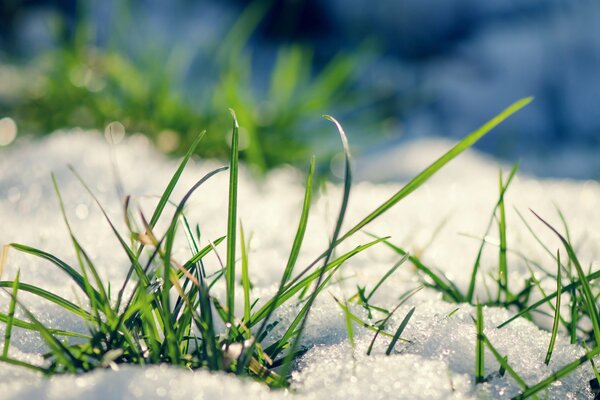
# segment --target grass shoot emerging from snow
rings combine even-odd
[[[358,286],[356,294],[346,299],[334,299],[344,312],[350,343],[354,342],[353,323],[374,332],[368,355],[379,336],[389,339],[386,354],[390,356],[412,316],[419,309],[411,308],[396,328],[388,326],[389,320],[402,304],[422,287],[405,294],[395,308],[388,310],[371,304],[372,296],[403,263],[411,263],[422,278],[422,285],[439,291],[446,301],[477,304],[474,332],[477,336],[474,374],[476,383],[486,382],[484,350],[488,349],[501,366],[500,375],[508,373],[523,390],[519,398],[533,396],[600,353],[600,326],[598,312],[590,282],[600,277],[600,272],[585,273],[569,240],[540,218],[559,237],[568,255],[568,264],[564,265],[556,253],[557,274],[537,266],[543,277],[555,279],[557,291],[547,294],[539,286],[539,276],[532,271],[524,289],[515,293],[509,285],[506,235],[505,194],[517,170],[516,165],[505,180],[500,174],[499,195],[484,236],[496,220],[500,237],[497,276],[480,277],[481,252],[488,243],[484,238],[475,259],[468,290],[464,293],[441,272],[427,266],[418,258],[382,237],[377,237],[345,253],[336,252],[338,245],[353,236],[417,189],[439,170],[504,120],[532,101],[528,97],[515,103],[461,141],[359,222],[346,231],[342,230],[352,184],[349,146],[343,128],[330,116],[339,133],[345,156],[345,172],[341,204],[329,242],[310,264],[299,269],[297,263],[309,218],[315,173],[315,159],[311,161],[307,176],[303,204],[294,239],[275,295],[266,299],[253,298],[248,257],[249,241],[237,216],[239,126],[234,112],[230,166],[216,169],[197,181],[176,205],[175,212],[167,217],[164,212],[182,173],[203,136],[199,135],[181,162],[149,219],[141,213],[134,219],[126,197],[125,206],[127,236],[122,235],[82,178],[73,171],[100,208],[129,260],[128,274],[115,293],[112,285],[102,280],[93,260],[71,230],[57,181],[52,178],[78,266],[73,266],[42,250],[13,242],[10,248],[44,259],[64,273],[79,288],[84,300],[80,305],[40,288],[20,281],[18,273],[14,281],[0,281],[0,287],[10,299],[8,313],[0,313],[0,320],[6,324],[3,349],[0,360],[47,374],[78,373],[125,364],[149,365],[162,363],[224,371],[253,378],[275,388],[288,386],[290,373],[297,357],[304,352],[301,340],[313,303],[348,259],[378,244],[386,244],[402,257],[371,290]],[[499,327],[505,326],[518,317],[530,318],[542,305],[549,305],[554,312],[554,322],[545,362],[550,363],[556,335],[561,326],[571,333],[573,339],[591,348],[584,356],[563,367],[543,381],[530,386],[511,368],[509,360],[497,351],[484,332],[483,308],[486,304],[519,310],[517,314]],[[229,170],[227,234],[201,246],[200,228],[189,223],[184,212],[187,201],[208,179]],[[19,301],[19,292],[26,292],[55,304],[82,319],[88,328],[87,334],[47,328]],[[8,356],[13,326],[37,332],[49,349],[44,366],[33,365]],[[273,314],[287,303],[298,304],[299,310],[290,325],[266,347],[263,341],[277,323]],[[226,247],[226,258],[214,275],[207,274],[204,257],[215,252],[223,241]],[[176,237],[182,233],[187,238],[192,255],[182,263],[172,257]],[[351,301],[361,306],[369,313],[379,313],[387,316],[376,323],[366,322],[351,312]],[[493,289],[486,282],[487,300],[474,299],[478,278],[493,279]],[[570,314],[560,315],[561,294],[570,293]],[[218,298],[210,289],[221,280],[225,281],[226,298]],[[236,271],[240,266],[242,293],[236,293]],[[535,289],[542,292],[542,301],[530,302],[530,296]],[[5,246],[0,257],[0,272],[7,261],[8,250]],[[159,220],[167,220],[166,230],[160,234],[156,229]],[[234,309],[236,296],[243,298],[243,310]],[[591,321],[591,330],[580,323],[583,319]],[[18,307],[26,319],[14,317]]]

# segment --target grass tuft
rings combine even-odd
[[[248,248],[243,228],[238,220],[239,126],[236,114],[231,110],[233,124],[229,167],[218,168],[198,180],[177,203],[170,198],[190,158],[205,133],[200,134],[192,144],[165,189],[149,219],[141,212],[136,219],[130,211],[131,200],[128,196],[124,202],[124,223],[129,235],[123,236],[83,178],[72,168],[74,174],[99,207],[130,263],[127,274],[113,300],[110,282],[104,282],[92,259],[71,229],[56,178],[52,177],[62,214],[78,265],[74,267],[56,256],[29,246],[13,243],[9,247],[47,261],[76,285],[83,300],[79,305],[38,287],[22,282],[19,274],[13,281],[0,281],[0,287],[13,290],[8,314],[0,314],[0,320],[7,324],[2,361],[40,371],[49,375],[60,373],[78,373],[125,364],[143,365],[169,363],[195,369],[219,370],[253,378],[272,387],[288,387],[290,373],[297,358],[308,349],[302,344],[302,336],[312,308],[335,274],[355,256],[379,244],[385,244],[397,251],[401,258],[368,293],[360,286],[356,297],[336,301],[344,311],[349,339],[354,344],[354,322],[375,332],[368,354],[379,334],[392,338],[385,354],[391,353],[415,311],[412,307],[393,334],[385,331],[388,320],[404,302],[422,288],[406,292],[392,311],[369,304],[373,296],[404,262],[409,261],[431,280],[425,285],[444,291],[445,297],[460,303],[467,298],[450,279],[423,264],[418,258],[391,244],[388,237],[377,238],[343,253],[338,252],[338,246],[415,191],[449,162],[480,139],[501,122],[531,102],[530,97],[513,104],[480,128],[467,136],[382,204],[342,234],[352,185],[350,148],[343,127],[333,117],[325,116],[337,129],[345,156],[345,172],[341,202],[331,237],[324,251],[310,264],[298,272],[296,266],[306,231],[313,191],[315,159],[311,160],[297,231],[277,291],[273,297],[259,300],[252,297]],[[187,201],[204,182],[229,168],[227,234],[213,240],[202,237],[198,226],[193,229],[185,215]],[[89,331],[85,334],[47,328],[16,299],[18,290],[52,303],[83,320]],[[49,349],[46,365],[38,367],[7,357],[12,326],[37,331]],[[276,317],[277,311],[286,304],[296,305],[298,313],[282,335],[269,338],[269,346],[264,341],[280,321]],[[350,311],[349,303],[352,299],[368,310],[387,314],[386,318],[376,324],[366,323]],[[244,299],[243,317],[235,313],[236,262],[241,262],[241,283]],[[176,238],[183,231],[191,253],[186,260],[180,261],[173,257]],[[478,306],[478,350],[482,352],[477,369],[478,382],[483,373],[483,319]],[[175,203],[175,210],[162,233],[157,228],[168,203]],[[225,300],[216,297],[211,289],[217,284],[225,284]],[[225,263],[221,262],[217,247],[226,241]],[[205,257],[213,253],[219,264],[213,269]],[[8,251],[6,246],[0,259],[0,272],[6,263]],[[28,321],[15,318],[15,307],[21,308]],[[241,259],[237,258],[238,223],[239,227]],[[508,266],[501,262],[503,271],[506,278]],[[79,342],[69,341],[68,337],[82,338]],[[507,287],[504,296],[510,298]]]

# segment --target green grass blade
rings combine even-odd
[[[3,352],[3,358],[7,358],[9,350],[12,331],[14,320],[15,308],[17,299],[17,295],[19,286],[19,281],[20,271],[18,271],[12,287],[12,292],[10,301],[9,306],[8,316],[8,320],[6,324],[4,341]]]
[[[491,229],[495,214],[500,205],[500,203],[503,199],[504,195],[508,189],[519,167],[519,162],[513,166],[513,167],[506,182],[501,190],[499,198],[492,212],[489,220],[478,251],[471,274],[469,285],[465,300],[472,305],[477,275],[480,265],[481,259],[486,242],[485,237]]]
[[[557,272],[557,292],[555,308],[555,312],[552,331],[551,338],[544,362],[547,366],[551,359],[552,354],[554,347],[559,326],[560,318],[561,294],[561,271],[560,252],[557,251],[557,265],[558,263]]]
[[[240,221],[240,239],[241,253],[242,279],[242,283],[244,294],[244,321],[249,321],[251,316],[250,289],[251,284],[250,283],[248,267],[248,257],[244,231],[242,224]]]
[[[499,178],[500,200],[498,208],[499,212],[499,219],[498,226],[500,242],[499,253],[499,264],[498,279],[499,285],[497,297],[498,303],[500,300],[501,294],[503,291],[505,301],[509,302],[508,287],[508,276],[507,253],[506,217],[503,190],[504,183],[503,185],[502,173],[500,172]]]
[[[281,286],[285,285],[291,276],[301,249],[307,225],[312,195],[312,190],[315,167],[315,157],[312,157],[306,181],[303,206],[298,226],[284,273]]]
[[[20,244],[15,243],[11,243],[10,246],[17,250],[49,261],[60,269],[64,272],[87,294],[86,285],[83,276],[70,266],[63,261],[53,255],[32,247]],[[101,299],[100,295],[94,288],[93,293],[97,300]]]
[[[48,328],[48,331],[52,334],[58,336],[62,336],[79,338],[89,340],[91,340],[91,336],[75,332],[58,329]],[[13,326],[32,331],[39,332],[39,328],[37,326],[30,322],[25,321],[15,317],[13,317]],[[7,324],[9,319],[8,315],[0,312],[0,322]]]
[[[566,365],[546,378],[534,385],[530,387],[518,396],[513,397],[513,400],[520,400],[525,399],[547,388],[557,381],[573,372],[576,369],[582,365],[592,360],[592,359],[600,354],[600,346],[598,346],[578,359]]]
[[[484,370],[485,366],[484,355],[484,329],[483,310],[481,304],[477,304],[476,313],[477,311],[476,326],[477,334],[476,341],[475,374],[475,383],[483,383],[485,380],[485,374]]]
[[[270,306],[266,310],[263,321],[260,326],[255,336],[260,339],[267,328],[271,316],[277,307],[280,297],[284,292],[284,287],[292,275],[304,238],[309,215],[312,193],[313,179],[315,167],[315,158],[313,155],[310,165],[308,174],[306,180],[303,205],[298,225],[288,260],[275,297],[269,302]],[[247,365],[253,353],[257,342],[253,342],[239,360],[238,371],[243,370]],[[251,320],[246,320],[247,324]],[[254,316],[250,317],[254,320]]]
[[[228,211],[227,239],[226,278],[227,304],[228,322],[232,325],[234,322],[235,288],[235,267],[237,208],[238,176],[239,152],[239,125],[234,111],[230,110],[233,120],[232,140],[230,162],[229,196]]]
[[[583,294],[588,315],[591,321],[595,340],[596,346],[600,346],[600,326],[599,317],[595,302],[595,299],[592,293],[588,280],[572,247],[569,243],[556,229],[534,212],[531,212],[551,230],[555,233],[563,244],[567,252],[569,257],[576,269],[580,281]]]
[[[415,268],[423,273],[433,281],[433,285],[427,284],[433,287],[445,294],[454,302],[459,303],[464,301],[464,296],[456,286],[442,273],[437,274],[430,268],[421,262],[420,259],[410,254],[405,250],[393,244],[387,240],[384,240],[383,243],[390,248],[402,256],[408,255],[408,260],[413,264]],[[368,233],[367,234],[372,237],[378,238],[378,236]]]
[[[507,362],[507,358],[502,356],[489,340],[487,336],[483,335],[483,340],[485,344],[494,356],[500,365],[503,370],[509,373],[509,374],[517,383],[522,389],[526,390],[528,387],[526,383],[514,370]]]
[[[539,300],[527,307],[522,310],[518,313],[501,324],[496,327],[501,328],[507,325],[518,318],[528,313],[542,305],[552,300],[558,295],[556,291]],[[568,292],[575,293],[575,289],[579,288],[583,282],[580,280],[576,280],[570,284],[562,287],[562,292]],[[586,281],[589,282],[596,280],[600,278],[600,270],[592,273],[586,276]]]
[[[347,300],[346,302],[345,300],[345,308],[343,308],[344,312],[346,330],[348,339],[350,343],[352,351],[353,357],[356,347],[356,345],[354,335],[354,329],[353,325],[352,316],[349,309]]]
[[[64,221],[73,244],[86,286],[86,291],[91,300],[93,300],[91,286],[86,271],[86,263],[94,278],[98,292],[101,296],[99,305],[92,301],[91,304],[93,309],[102,307],[106,315],[110,317],[110,310],[109,303],[106,291],[102,281],[98,273],[93,264],[74,234],[67,216],[63,200],[56,177],[52,172],[51,176],[55,192],[58,199],[61,212]]]
[[[324,266],[328,264],[334,250],[338,243],[338,239],[346,213],[352,182],[352,175],[350,161],[350,151],[347,137],[340,123],[331,116],[325,115],[324,117],[333,123],[336,127],[343,147],[345,162],[344,184],[342,200],[333,235],[328,249],[325,256]],[[291,367],[291,364],[298,345],[300,341],[312,306],[319,292],[322,288],[321,284],[326,270],[322,268],[316,282],[315,288],[308,300],[305,306],[305,312],[294,341],[282,367],[282,376],[285,378]]]
[[[415,307],[413,307],[404,318],[395,333],[386,351],[386,355],[390,355],[402,333],[406,327],[415,310]]]
[[[395,307],[380,324],[377,325],[380,326],[376,329],[375,334],[372,339],[366,353],[368,357],[371,353],[376,340],[380,333],[384,334],[383,330],[389,320],[400,307],[410,298],[418,292],[424,288],[424,286],[420,286],[404,294],[401,298],[399,303]]]
[[[33,371],[38,372],[45,374],[49,371],[43,368],[26,362],[5,356],[0,356],[0,361],[1,361],[8,364],[14,365],[19,367],[23,367],[29,369]]]
[[[188,150],[168,184],[163,193],[154,211],[149,223],[150,227],[154,228],[166,206],[172,193],[184,170],[187,164],[206,132],[202,131],[196,138]]]
[[[82,317],[87,320],[92,320],[91,315],[87,311],[71,302],[55,294],[33,285],[28,284],[21,282],[17,282],[17,286],[19,290],[27,292],[49,301],[63,308],[64,309]],[[0,288],[6,288],[13,287],[16,282],[5,281],[0,281]]]
[[[352,235],[377,218],[418,188],[445,165],[464,151],[469,148],[490,131],[509,117],[530,103],[534,99],[531,97],[527,97],[512,104],[495,117],[473,132],[464,138],[456,145],[409,182],[395,194],[376,209],[364,218],[340,238],[340,241],[344,240]]]
[[[367,302],[368,302],[386,280],[402,265],[409,259],[410,255],[410,254],[407,253],[386,272],[373,288],[366,297]]]

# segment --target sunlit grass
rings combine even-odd
[[[385,354],[391,355],[414,314],[418,313],[418,306],[410,309],[395,327],[390,325],[391,318],[408,299],[424,287],[439,291],[447,302],[477,304],[473,333],[476,337],[474,382],[485,382],[485,350],[489,350],[501,367],[500,374],[508,373],[523,390],[521,397],[534,396],[600,353],[598,317],[592,281],[600,278],[600,272],[585,273],[568,238],[542,220],[561,239],[576,274],[560,274],[569,267],[563,265],[559,254],[555,255],[557,272],[544,275],[557,280],[557,290],[536,302],[530,302],[531,291],[540,289],[534,272],[523,290],[516,291],[510,286],[506,236],[505,196],[517,169],[516,165],[505,180],[500,175],[499,198],[494,207],[486,232],[497,222],[500,236],[497,276],[487,298],[474,298],[480,272],[481,251],[488,243],[483,239],[475,259],[468,288],[465,293],[442,272],[429,266],[385,237],[371,236],[371,240],[345,252],[339,252],[339,244],[358,233],[416,190],[449,162],[532,99],[524,99],[513,104],[489,122],[465,138],[349,229],[342,229],[352,189],[352,177],[348,142],[341,124],[329,117],[338,131],[345,157],[345,172],[341,202],[329,241],[311,263],[299,270],[297,263],[309,219],[315,176],[315,159],[311,160],[307,175],[304,196],[294,239],[275,294],[270,298],[255,299],[251,283],[252,268],[249,253],[250,242],[237,215],[238,198],[239,139],[240,129],[234,112],[229,166],[213,170],[197,181],[177,203],[173,216],[165,217],[164,211],[190,158],[204,135],[199,134],[169,182],[149,220],[143,214],[135,220],[128,209],[129,199],[125,200],[127,236],[122,235],[82,177],[72,171],[97,203],[129,261],[128,275],[120,285],[103,281],[94,261],[72,232],[57,179],[53,180],[70,241],[77,257],[77,266],[70,265],[56,256],[30,246],[13,243],[10,248],[45,260],[60,270],[78,287],[84,301],[78,305],[58,295],[21,281],[18,274],[14,280],[0,282],[0,286],[10,298],[8,313],[0,313],[0,320],[6,324],[3,351],[0,360],[47,374],[77,373],[124,364],[145,365],[163,363],[223,371],[254,378],[274,388],[287,386],[294,361],[307,350],[302,343],[303,332],[315,301],[350,259],[360,253],[384,245],[396,251],[400,258],[372,287],[358,286],[355,294],[343,299],[334,298],[344,313],[349,340],[354,351],[355,325],[370,330],[374,335],[366,354],[371,354],[375,340],[387,340]],[[498,352],[484,332],[484,307],[493,306],[519,310],[498,328],[505,326],[520,316],[528,317],[546,303],[553,307],[554,321],[551,338],[544,362],[549,363],[560,324],[577,334],[577,341],[591,348],[585,356],[559,369],[542,381],[528,385],[513,369],[509,360]],[[202,247],[199,227],[193,230],[184,212],[188,200],[208,179],[227,170],[229,174],[229,187],[222,200],[228,202],[227,231],[224,236],[210,239]],[[89,332],[83,333],[47,328],[19,300],[23,291],[60,307],[83,321]],[[385,287],[384,283],[405,263],[411,263],[422,278],[422,285],[403,294],[395,308],[387,309],[373,304],[373,294]],[[9,351],[13,326],[37,332],[49,349],[45,364],[38,366],[10,357]],[[295,304],[298,310],[290,324],[264,346],[265,339],[280,322],[275,313],[286,304]],[[206,274],[205,257],[216,252],[223,241],[226,248],[225,261],[214,274]],[[567,315],[560,315],[560,298],[563,293],[576,294],[584,306]],[[182,263],[172,257],[176,238],[183,233],[193,253]],[[224,299],[214,295],[212,287],[222,281],[226,289]],[[349,306],[354,302],[370,316],[364,322]],[[243,310],[233,309],[237,296],[243,299]],[[8,262],[8,251],[3,249],[0,268]],[[593,328],[587,331],[580,322],[588,317]],[[158,221],[166,221],[166,228],[161,234],[157,231]],[[241,270],[241,286],[236,283],[238,266]],[[17,309],[21,310],[24,320],[14,316]],[[384,315],[374,323],[371,315]]]

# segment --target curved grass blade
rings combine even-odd
[[[27,292],[49,301],[63,308],[64,309],[82,317],[87,320],[92,320],[91,315],[87,311],[71,302],[55,294],[33,285],[21,282],[17,282],[17,286],[19,290]],[[0,281],[0,288],[6,288],[13,287],[16,282],[4,281]]]
[[[9,364],[17,366],[26,368],[36,372],[41,372],[39,373],[47,374],[48,372],[45,368],[34,365],[26,362],[5,356],[0,356],[0,361]]]
[[[571,245],[556,229],[534,212],[530,211],[551,230],[555,233],[563,244],[568,254],[569,258],[573,263],[577,272],[580,281],[585,302],[584,301],[590,320],[591,320],[596,346],[600,346],[600,325],[598,311],[596,307],[595,300],[593,295],[587,278],[575,253]]]
[[[464,151],[469,148],[490,131],[509,117],[533,101],[533,97],[526,97],[512,104],[478,129],[467,136],[446,153],[419,174],[409,182],[395,194],[376,209],[364,218],[340,238],[340,242],[351,236],[358,231],[391,208],[418,188],[446,164]]]
[[[63,200],[56,177],[53,172],[51,176],[55,192],[58,199],[62,216],[75,250],[77,259],[79,263],[86,288],[86,292],[91,302],[92,309],[97,313],[97,308],[102,308],[106,316],[110,318],[112,313],[110,307],[110,303],[103,283],[95,267],[74,234],[67,216]],[[86,263],[96,282],[97,290],[101,297],[99,303],[95,302],[92,294],[92,290],[86,270]],[[100,320],[99,315],[97,320]]]
[[[343,147],[345,162],[344,187],[342,199],[339,212],[334,231],[330,244],[325,256],[324,266],[328,264],[334,249],[337,245],[343,222],[346,214],[352,182],[352,175],[350,161],[350,153],[349,144],[345,133],[339,122],[332,117],[327,115],[323,117],[335,124]],[[289,371],[303,332],[312,306],[318,294],[322,287],[321,284],[326,270],[323,268],[317,279],[314,291],[309,298],[305,307],[306,310],[294,341],[282,367],[281,376],[285,379]]]
[[[402,321],[395,333],[386,351],[385,355],[390,355],[402,333],[406,327],[416,308],[412,307],[408,313]]]
[[[49,261],[62,270],[87,294],[86,285],[83,276],[70,266],[55,256],[38,249],[28,246],[16,243],[11,243],[10,246],[17,250]],[[94,289],[92,289],[92,294],[96,297],[96,301],[101,301],[101,295]]]
[[[47,328],[50,333],[57,336],[62,336],[78,338],[89,340],[93,339],[90,335],[59,329]],[[39,330],[35,325],[29,322],[13,317],[13,326],[32,331],[38,332]],[[7,314],[0,313],[0,322],[7,323],[9,319]]]

